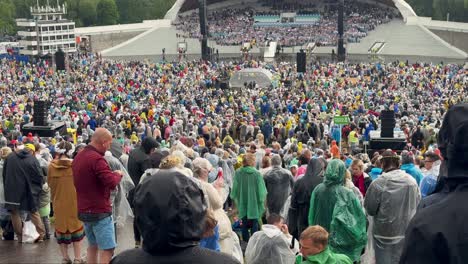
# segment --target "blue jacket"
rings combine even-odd
[[[413,163],[408,163],[410,164],[404,164],[401,166],[401,170],[403,170],[407,173],[411,175],[416,181],[419,186],[420,184],[420,183],[424,176],[423,175],[420,169],[416,167]]]
[[[420,189],[422,198],[423,198],[430,195],[435,191],[437,183],[437,178],[435,177],[429,176],[425,176],[422,180],[420,185]]]
[[[213,236],[201,239],[200,242],[200,247],[210,249],[215,251],[220,252],[219,237],[219,226],[216,226],[214,231],[215,231]]]
[[[382,173],[384,171],[380,168],[376,167],[374,168],[372,168],[368,175],[370,176],[372,180],[376,180]]]

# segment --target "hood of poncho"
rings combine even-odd
[[[144,183],[137,186],[134,199],[135,207],[136,222],[140,230],[144,240],[143,249],[147,252],[153,254],[166,254],[190,247],[197,246],[202,236],[205,216],[206,212],[206,203],[203,192],[194,179],[187,177],[181,173],[173,170],[159,170],[153,177],[149,177]]]
[[[340,160],[336,159],[334,159],[328,163],[326,171],[324,175],[324,184],[327,185],[343,185],[346,173],[346,167],[344,163]]]

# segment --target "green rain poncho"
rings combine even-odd
[[[367,239],[366,228],[366,217],[357,197],[352,191],[344,186],[345,176],[346,171],[345,164],[340,160],[334,159],[328,165],[324,177],[324,182],[318,185],[313,192],[311,198],[309,214],[309,225],[319,225],[325,228],[330,234],[329,241],[329,247],[334,252],[344,254],[351,258],[354,261],[358,261],[362,251],[366,244]]]
[[[242,167],[236,171],[230,197],[235,201],[239,214],[239,218],[247,217],[247,219],[260,219],[265,211],[265,205],[264,207],[267,192],[263,178],[259,172],[253,167]]]
[[[328,247],[325,250],[320,253],[316,255],[310,256],[305,260],[302,260],[302,256],[298,256],[296,260],[296,264],[351,264],[353,263],[349,257],[343,254],[337,254],[333,253]]]

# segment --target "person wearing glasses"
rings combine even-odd
[[[421,181],[420,186],[421,194],[423,198],[431,194],[435,189],[437,184],[439,173],[441,162],[439,156],[433,152],[429,152],[424,155],[424,167],[422,170],[424,177]]]

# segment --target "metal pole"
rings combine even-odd
[[[339,145],[340,153],[342,152],[342,140],[343,142],[342,135],[342,126],[344,125],[339,125],[340,139]]]

